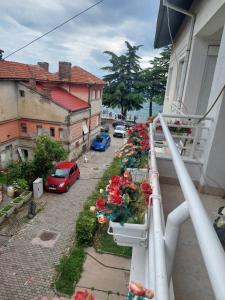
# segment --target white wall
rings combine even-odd
[[[17,87],[15,82],[13,81],[7,81],[1,80],[0,83],[0,121],[17,118],[18,117],[17,98]]]

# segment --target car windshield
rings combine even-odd
[[[120,130],[123,131],[124,130],[124,126],[116,126],[116,130]]]
[[[53,177],[62,178],[66,178],[68,174],[68,170],[66,169],[56,169],[52,172],[51,176]]]
[[[104,139],[100,136],[97,136],[96,139],[97,142],[102,142],[103,140]]]

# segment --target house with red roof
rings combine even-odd
[[[53,139],[62,141],[69,152],[69,159],[75,159],[83,152],[87,150],[94,135],[99,132],[100,126],[100,116],[102,100],[102,92],[104,85],[104,81],[83,69],[77,66],[73,66],[68,62],[59,62],[59,68],[57,73],[50,73],[48,62],[40,62],[36,65],[30,65],[16,62],[0,60],[0,163],[1,167],[5,167],[10,160],[17,159],[32,158],[33,139],[42,134],[47,134]]]

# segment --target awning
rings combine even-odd
[[[89,131],[89,129],[88,129],[86,121],[83,121],[82,128],[83,126],[83,131],[84,135],[88,133]]]

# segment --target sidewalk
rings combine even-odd
[[[93,295],[95,296],[96,300],[123,300],[127,297],[129,279],[130,263],[130,259],[107,254],[100,254],[95,252],[94,248],[87,248],[87,257],[84,266],[84,270],[81,278],[76,287],[76,290],[85,289],[91,290]]]

